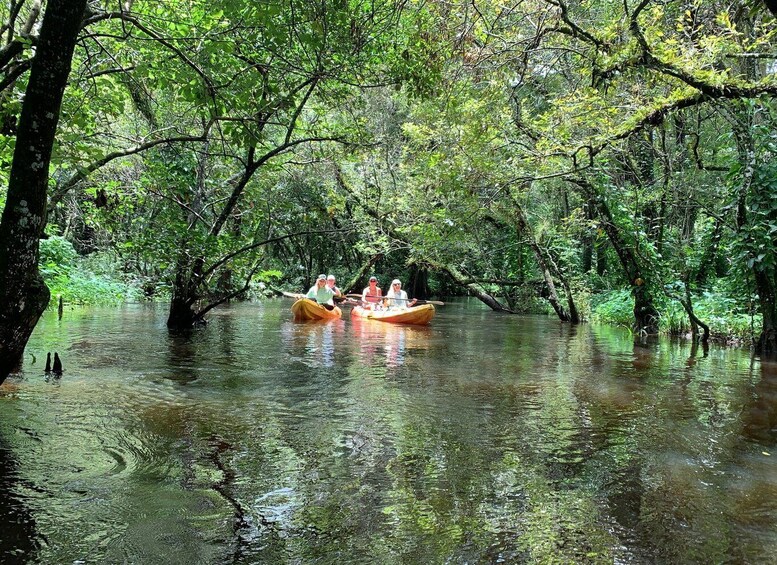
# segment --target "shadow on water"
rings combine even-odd
[[[760,378],[753,388],[752,400],[745,408],[743,412],[743,434],[750,440],[772,446],[777,440],[777,361],[760,361]]]
[[[187,330],[169,330],[167,337],[167,348],[168,354],[167,359],[169,372],[165,377],[180,384],[188,384],[198,380],[198,349],[206,328],[201,327]]]
[[[21,563],[35,560],[40,546],[37,540],[38,536],[36,522],[32,513],[25,503],[23,498],[17,494],[19,490],[29,488],[19,476],[18,463],[14,457],[11,447],[5,439],[3,430],[0,426],[0,563]]]

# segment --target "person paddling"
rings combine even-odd
[[[327,286],[331,289],[335,291],[335,296],[336,302],[343,302],[349,304],[357,304],[359,303],[351,298],[347,298],[342,292],[340,288],[336,286],[336,277],[330,273],[327,278]]]
[[[335,292],[335,297],[341,297],[342,295],[341,289],[336,286],[336,277],[331,274],[327,276],[327,281],[326,283],[328,288],[329,288]]]
[[[402,290],[402,282],[398,279],[394,279],[392,282],[391,287],[386,294],[385,298],[388,300],[388,308],[404,308],[411,307],[416,304],[417,299],[408,300],[408,296],[406,291]]]
[[[309,290],[306,296],[306,298],[314,300],[329,310],[334,309],[334,303],[333,299],[336,294],[327,284],[327,277],[324,273],[317,277],[316,283]]]
[[[382,292],[381,288],[377,286],[378,281],[375,276],[370,276],[368,286],[363,289],[362,296],[363,308],[377,310],[381,308],[381,304]]]

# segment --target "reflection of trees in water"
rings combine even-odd
[[[525,471],[532,460],[549,490],[545,494],[555,507],[560,522],[575,524],[575,530],[556,532],[569,545],[598,539],[613,547],[605,538],[614,534],[626,560],[682,560],[693,554],[690,545],[712,537],[722,520],[715,517],[716,502],[712,492],[691,483],[701,472],[697,466],[706,452],[702,441],[689,446],[689,438],[725,435],[723,430],[715,429],[719,399],[706,386],[718,387],[695,368],[698,348],[691,348],[691,357],[681,367],[683,351],[670,349],[665,342],[617,339],[584,328],[576,332],[563,332],[553,346],[549,341],[535,353],[535,367],[547,372],[548,378],[539,381],[542,429],[530,420],[522,428],[537,431],[539,437],[524,438],[545,459],[543,470],[536,455],[525,455],[520,467]],[[579,514],[586,505],[599,515],[594,524]],[[700,554],[714,559],[721,556],[714,547],[706,547]],[[691,393],[684,397],[681,388],[695,378]],[[604,524],[611,524],[609,533],[598,529]],[[700,415],[710,416],[710,421],[696,421]],[[689,512],[692,507],[704,509],[696,515]],[[685,370],[684,379],[678,378],[678,372]],[[543,496],[543,492],[534,492],[533,497]],[[706,476],[712,481],[712,470]]]
[[[747,447],[745,461],[739,462],[738,449],[731,445],[741,442],[740,425],[744,415],[746,428],[748,408],[740,415],[740,404],[748,398],[746,377],[736,369],[743,367],[746,359],[735,351],[725,356],[693,343],[662,340],[658,343],[635,342],[630,349],[610,350],[607,370],[597,371],[579,382],[576,396],[586,402],[597,446],[586,466],[588,474],[602,462],[595,475],[605,496],[599,504],[604,519],[612,521],[625,552],[623,558],[650,561],[679,562],[691,560],[701,562],[748,561],[746,548],[755,539],[745,524],[753,511],[752,500],[774,500],[776,492],[753,473],[752,446]],[[749,404],[757,416],[756,433],[767,433],[777,422],[777,381],[761,380],[763,398],[772,397],[757,408],[758,401]],[[629,402],[609,406],[614,391]],[[737,492],[736,477],[740,477],[744,490]],[[774,514],[776,503],[768,503],[768,511]],[[766,441],[773,446],[775,437],[772,433]]]
[[[334,323],[316,323],[313,331],[308,332],[305,349],[307,358],[315,360],[319,366],[330,367],[334,364],[335,351],[334,350]]]
[[[35,555],[40,548],[37,538],[37,529],[34,517],[22,498],[16,493],[20,487],[25,488],[20,480],[18,470],[18,463],[14,457],[10,446],[6,441],[0,428],[0,563],[12,563],[30,561],[35,561]]]
[[[167,360],[170,373],[164,377],[183,384],[190,383],[198,378],[197,370],[198,366],[198,343],[200,339],[201,328],[197,328],[186,330],[169,330],[167,340],[169,354]]]
[[[400,326],[396,326],[389,329],[386,334],[386,340],[384,346],[386,358],[386,362],[389,367],[395,367],[403,365],[405,360],[405,353],[407,337],[407,327]]]
[[[777,443],[777,361],[762,360],[760,364],[761,377],[753,388],[751,400],[745,407],[743,411],[743,434],[748,438],[771,447]]]
[[[252,528],[246,505],[238,498],[236,482],[238,475],[232,460],[236,451],[235,445],[224,437],[218,428],[219,414],[213,413],[209,404],[177,404],[166,403],[150,405],[140,415],[146,429],[158,438],[159,446],[146,446],[146,451],[157,452],[159,459],[153,457],[143,463],[146,469],[153,469],[158,466],[165,468],[168,478],[177,478],[181,497],[178,503],[187,510],[171,518],[159,513],[155,500],[147,500],[149,493],[142,480],[131,482],[137,485],[137,491],[128,496],[134,501],[140,501],[141,511],[146,515],[144,520],[132,523],[124,534],[120,551],[130,546],[134,555],[141,561],[154,557],[163,561],[168,560],[174,554],[160,553],[162,549],[149,543],[143,544],[143,539],[154,527],[161,527],[157,520],[166,522],[164,528],[171,536],[188,534],[201,523],[205,524],[217,516],[223,516],[216,531],[224,539],[216,553],[223,553],[227,558],[224,562],[239,563],[246,548],[246,537]],[[198,537],[196,541],[190,541],[185,549],[175,554],[180,562],[190,562],[208,550],[208,543]],[[168,441],[174,441],[175,449],[163,455],[161,447]],[[168,468],[174,459],[180,466],[180,476]],[[217,492],[222,502],[218,505],[208,491]],[[177,492],[166,493],[161,500],[171,496],[178,497]],[[109,555],[107,561],[113,562],[114,555]],[[226,535],[229,527],[231,539]]]
[[[740,553],[739,562],[765,563],[774,561],[775,519],[777,515],[777,421],[777,360],[762,358],[758,364],[754,359],[754,365],[759,364],[760,378],[748,391],[741,415],[742,431],[735,445],[737,456],[730,474],[737,478],[727,490],[732,498],[732,515],[736,517],[738,529],[747,534],[738,547]]]
[[[777,515],[774,466],[777,417],[777,366],[755,366],[752,377],[735,373],[745,365],[732,352],[713,351],[709,357],[687,344],[649,346],[600,329],[523,321],[489,332],[470,326],[454,332],[442,324],[423,330],[377,322],[364,326],[346,321],[335,326],[281,322],[281,341],[273,349],[240,350],[241,324],[204,340],[196,334],[169,336],[158,364],[170,378],[203,376],[219,357],[243,356],[258,368],[256,352],[274,362],[237,392],[208,402],[205,378],[193,392],[155,403],[141,418],[144,430],[164,438],[155,451],[163,462],[175,457],[185,506],[160,497],[140,480],[123,481],[142,485],[127,496],[144,516],[153,515],[141,495],[160,498],[151,527],[134,532],[134,543],[151,545],[161,527],[168,536],[182,507],[187,517],[175,529],[176,535],[219,539],[227,562],[332,561],[332,556],[363,561],[578,562],[613,561],[654,562],[765,562],[755,548],[758,539],[768,548]],[[0,496],[19,488],[8,475],[19,471],[0,443]],[[26,514],[0,497],[0,517],[8,523]],[[0,531],[0,547],[6,553],[8,538]],[[128,555],[123,543],[112,556]],[[45,515],[35,514],[42,529]],[[156,485],[156,473],[146,479]]]
[[[218,324],[217,328],[217,332],[219,344],[219,353],[226,359],[230,359],[241,352],[235,350],[236,336],[236,315],[232,312],[227,311],[228,306],[224,306],[217,320]]]

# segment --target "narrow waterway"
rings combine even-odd
[[[497,315],[473,301],[442,306],[430,326],[421,328],[346,319],[329,323],[293,323],[287,298],[233,306],[214,311],[207,328],[175,336],[165,329],[165,305],[67,309],[61,322],[48,312],[28,344],[24,372],[0,385],[0,563],[611,563],[766,563],[777,553],[777,365],[753,360],[746,351],[712,347],[708,352],[669,340],[639,346],[621,329],[587,325],[574,328],[549,318]],[[43,374],[46,352],[59,352],[66,371],[60,379]]]

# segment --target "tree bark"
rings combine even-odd
[[[85,10],[86,0],[49,0],[45,12],[21,112],[10,174],[7,198],[0,225],[0,383],[12,372],[20,367],[25,346],[40,316],[48,304],[50,294],[38,270],[39,240],[45,226],[49,167],[64,91],[71,68],[73,53]]]
[[[624,240],[620,229],[615,223],[609,208],[603,196],[597,193],[595,187],[586,180],[581,178],[575,178],[570,180],[580,186],[595,205],[602,222],[602,226],[621,263],[627,278],[631,285],[631,290],[634,301],[634,333],[639,334],[653,335],[658,333],[659,314],[654,305],[648,282],[636,254],[627,244]]]
[[[187,254],[184,250],[179,258],[176,270],[176,276],[173,284],[170,309],[166,326],[171,329],[184,329],[191,328],[203,319],[194,308],[195,304],[200,294],[199,290],[204,260],[197,258],[192,265]]]
[[[555,284],[547,262],[541,249],[534,236],[523,211],[515,202],[515,207],[514,216],[519,233],[525,236],[527,243],[533,252],[539,268],[542,274],[549,294],[546,298],[551,305],[559,319],[564,322],[570,321],[570,317],[563,307],[556,291]]]
[[[759,219],[756,213],[751,214],[749,207],[753,203],[765,203],[770,202],[772,188],[754,175],[759,166],[752,127],[755,122],[751,108],[735,107],[733,125],[740,162],[743,167],[742,181],[740,185],[737,200],[736,225],[751,258],[757,257],[760,251],[758,242],[753,240],[745,229],[754,222],[770,223],[777,222],[777,212],[772,208],[765,218]],[[755,347],[757,353],[770,356],[777,355],[777,277],[774,267],[766,267],[758,261],[753,261],[751,271],[755,281],[763,321],[762,330]]]
[[[432,262],[427,260],[427,262],[434,270],[445,273],[457,284],[467,289],[473,295],[493,310],[497,311],[513,313],[510,309],[504,306],[493,296],[486,292],[475,283],[467,282],[468,278],[465,276],[453,266]]]
[[[777,302],[774,297],[777,296],[777,284],[766,272],[754,270],[754,274],[763,321],[762,330],[756,345],[756,350],[759,354],[773,356],[777,354]]]
[[[582,250],[581,254],[582,272],[585,273],[589,273],[593,266],[593,238],[591,225],[594,218],[593,210],[594,208],[590,203],[586,202],[584,205],[585,216],[589,225],[585,229],[582,239]]]

